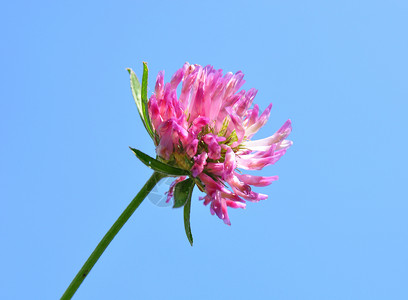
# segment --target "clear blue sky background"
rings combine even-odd
[[[149,62],[151,88],[158,71],[165,69],[166,79],[186,61],[246,74],[245,90],[253,87],[259,90],[256,101],[263,108],[274,102],[270,120],[257,137],[270,136],[288,118],[292,119],[294,145],[276,165],[263,170],[261,174],[280,175],[280,180],[261,190],[271,197],[258,204],[249,204],[246,210],[230,210],[232,227],[226,226],[198,201],[199,193],[194,193],[191,221],[195,245],[190,247],[184,232],[181,210],[157,206],[146,200],[114,240],[78,291],[74,299],[393,299],[408,299],[407,137],[408,3],[400,1],[206,1],[200,5],[195,1],[2,1],[0,12],[0,281],[0,299],[58,299],[100,239],[152,173],[135,158],[127,146],[133,146],[154,156],[154,148],[142,126],[131,95],[126,67],[132,67],[140,77],[142,61]]]

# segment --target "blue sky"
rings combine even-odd
[[[407,1],[210,1],[200,4],[195,1],[59,1],[10,1],[2,3],[0,11],[0,198],[2,207],[0,211],[0,299],[58,299],[98,242],[152,173],[131,154],[130,145],[154,156],[154,148],[140,121],[131,95],[126,67],[131,67],[141,77],[142,61],[148,61],[151,87],[158,71],[164,69],[167,80],[185,61],[245,73],[244,89],[255,88],[259,90],[255,100],[263,110],[270,102],[274,103],[270,120],[256,137],[269,136],[289,118],[293,121],[293,146],[277,164],[260,171],[264,175],[280,175],[280,180],[261,190],[271,196],[268,200],[247,206],[247,210],[230,210],[231,227],[226,226],[198,201],[199,192],[193,194],[191,224],[196,245],[190,247],[184,232],[181,210],[158,206],[146,199],[115,239],[79,289],[75,299],[408,299],[408,206],[405,187],[407,163],[406,157],[408,40]]]

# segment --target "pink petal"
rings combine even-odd
[[[190,65],[187,70],[184,79],[182,86],[181,94],[179,98],[179,100],[181,104],[184,108],[187,108],[190,100],[190,95],[193,89],[194,85],[195,82],[199,73],[198,74],[198,69],[194,66]]]
[[[213,194],[213,199],[211,203],[210,210],[210,211],[213,215],[215,213],[219,218],[223,220],[225,224],[230,225],[231,225],[228,214],[227,209],[227,207],[225,199],[221,198],[219,190]]]
[[[226,150],[225,158],[224,163],[224,170],[223,179],[226,179],[233,175],[233,173],[236,168],[236,159],[234,151],[229,146],[223,145],[223,149]]]
[[[155,90],[155,94],[157,99],[161,99],[163,98],[164,90],[164,71],[160,71],[157,76],[156,81]]]
[[[171,155],[174,151],[174,145],[178,145],[180,140],[183,144],[186,144],[188,140],[188,132],[174,119],[172,118],[162,123],[157,129],[157,132],[160,138],[159,146],[156,149],[157,154],[169,161]]]
[[[262,158],[251,158],[247,159],[237,158],[237,166],[238,168],[242,168],[248,170],[260,170],[266,166],[276,163],[285,153],[287,151],[284,149],[277,151],[271,156]]]
[[[162,117],[161,117],[159,109],[155,95],[152,95],[148,103],[148,109],[150,118],[154,129],[157,130],[157,129],[163,121]]]
[[[238,139],[239,140],[235,142],[230,146],[233,148],[239,145],[242,141],[246,133],[245,130],[242,125],[242,119],[239,118],[232,109],[228,107],[226,110],[228,113],[234,126],[235,131]]]
[[[255,151],[256,150],[262,151],[264,150],[273,144],[282,142],[291,132],[292,128],[291,124],[291,120],[289,118],[283,125],[276,133],[271,136],[270,137],[258,140],[248,141],[243,144],[245,147]],[[284,142],[280,148],[288,148],[292,143],[289,141],[285,142],[285,144]]]
[[[243,80],[244,74],[240,71],[239,71],[234,74],[226,85],[225,98],[227,98],[232,95],[236,93],[239,89],[245,82],[245,80]]]
[[[208,172],[217,176],[222,176],[224,172],[224,163],[207,163],[206,168],[206,169]]]
[[[184,74],[189,66],[189,64],[187,63],[185,63],[182,68],[181,68],[174,73],[171,79],[171,82],[170,82],[172,89],[176,89],[182,79],[183,79],[184,75]]]
[[[226,199],[225,202],[226,200],[226,205],[233,208],[240,208],[244,209],[246,208],[246,204],[244,203],[239,202]]]
[[[244,117],[248,109],[251,105],[253,100],[256,95],[257,91],[256,89],[251,89],[235,104],[234,108],[236,112],[237,115],[241,117]]]
[[[174,149],[173,148],[172,127],[172,120],[170,120],[163,122],[157,129],[158,135],[159,133],[160,140],[159,144],[156,149],[157,154],[167,160],[169,160],[171,155],[172,154]]]
[[[203,136],[202,139],[207,145],[208,147],[208,154],[209,158],[216,160],[220,158],[221,156],[221,146],[218,144],[217,137],[213,134],[210,133]]]
[[[261,187],[267,186],[271,184],[274,181],[278,180],[278,176],[272,176],[268,177],[258,176],[253,175],[241,174],[235,173],[236,176],[243,182],[250,185]]]
[[[199,117],[194,119],[194,120],[190,129],[189,130],[193,136],[197,136],[197,134],[201,132],[202,128],[208,124],[209,123],[209,119],[207,117],[201,116]]]
[[[194,119],[199,116],[205,116],[204,109],[205,111],[205,106],[206,104],[204,100],[205,99],[204,95],[204,91],[203,87],[204,83],[200,81],[194,97],[191,98],[191,102],[189,107],[190,119]]]
[[[260,128],[264,126],[269,118],[270,113],[272,106],[272,104],[270,104],[264,111],[256,122],[252,125],[246,129],[246,134],[248,138],[252,137]]]
[[[191,158],[196,154],[198,145],[198,139],[194,139],[191,143],[187,145],[186,150],[187,155]]]
[[[204,152],[199,155],[193,158],[195,162],[191,170],[193,177],[197,177],[200,173],[201,174],[204,169],[205,164],[206,166],[206,161],[208,156],[206,152]]]
[[[283,141],[277,145],[277,149],[276,147],[277,150],[286,149],[292,146],[293,144],[293,142],[289,140],[285,140]]]
[[[256,104],[255,103],[254,107],[251,112],[247,120],[248,121],[244,123],[246,128],[247,128],[254,124],[258,118],[259,110],[259,106]]]

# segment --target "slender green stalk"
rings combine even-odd
[[[63,300],[71,299],[85,278],[116,235],[149,193],[160,180],[167,176],[161,173],[155,172],[150,178],[112,226],[102,239],[97,246],[73,280],[61,298]]]

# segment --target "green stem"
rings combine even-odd
[[[83,266],[77,274],[63,295],[62,294],[61,300],[71,299],[85,278],[116,235],[149,193],[160,180],[167,176],[161,173],[155,172],[150,178],[119,217],[102,239],[87,260]]]

